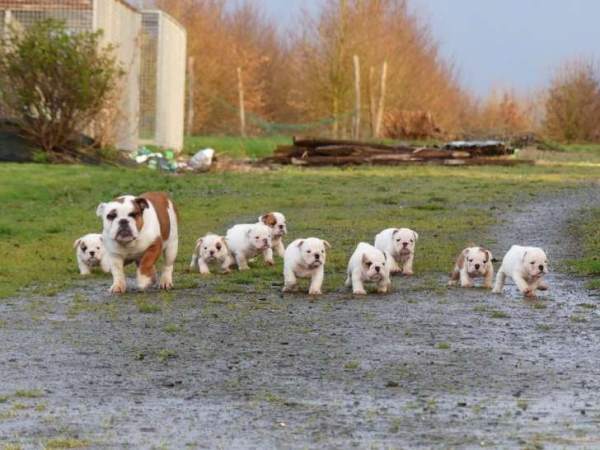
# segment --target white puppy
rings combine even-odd
[[[490,251],[482,247],[470,247],[463,250],[458,257],[448,283],[449,286],[454,286],[460,281],[461,287],[469,288],[474,287],[473,278],[484,277],[484,287],[490,289],[492,288],[494,273],[494,269],[492,261],[492,255]]]
[[[283,238],[287,233],[286,217],[282,213],[276,212],[270,212],[259,217],[259,223],[262,223],[268,226],[272,229],[272,251],[274,251],[277,256],[284,257],[285,247],[283,242]]]
[[[354,295],[366,295],[363,282],[373,282],[377,284],[377,291],[380,293],[387,293],[391,287],[391,282],[389,273],[390,261],[386,253],[367,243],[359,243],[349,262],[347,270],[347,278],[345,283],[347,287],[352,287]]]
[[[546,254],[541,248],[533,247],[526,247],[513,245],[504,258],[502,264],[498,272],[493,292],[498,294],[502,292],[505,282],[507,276],[512,278],[519,289],[526,297],[535,297],[536,290],[547,290],[548,287],[543,278],[548,271],[548,263]]]
[[[198,269],[200,273],[206,275],[210,274],[209,264],[214,263],[219,263],[224,273],[229,273],[231,267],[235,262],[229,250],[224,237],[210,233],[197,240],[195,249],[190,264],[190,270]]]
[[[109,253],[113,278],[112,293],[124,293],[126,289],[125,265],[135,262],[137,266],[137,284],[140,291],[148,288],[156,279],[155,265],[162,253],[164,257],[164,266],[159,283],[160,289],[169,289],[173,287],[172,275],[178,248],[178,223],[175,205],[165,192],[148,192],[137,197],[129,195],[119,197],[109,203],[101,203],[97,209],[97,214],[103,220],[103,239],[107,253]]]
[[[273,266],[272,243],[272,229],[261,223],[254,224],[244,224],[236,225],[229,229],[226,234],[226,243],[235,260],[239,270],[249,270],[248,261],[258,255],[262,254],[266,263]]]
[[[330,244],[326,241],[316,238],[308,238],[306,239],[297,239],[290,244],[285,251],[284,260],[284,285],[283,292],[290,292],[294,290],[297,284],[297,278],[311,278],[309,290],[309,295],[321,295],[324,276],[324,267],[326,259],[326,249],[331,248]]]
[[[418,234],[413,230],[406,228],[389,228],[376,235],[375,240],[375,247],[384,252],[386,252],[392,257],[390,263],[390,273],[401,273],[405,275],[413,275],[413,265],[416,241],[418,240]]]
[[[88,234],[74,241],[74,248],[76,248],[76,255],[79,269],[81,275],[89,275],[92,268],[99,267],[106,273],[110,272],[110,259],[104,248],[103,238],[101,234]]]

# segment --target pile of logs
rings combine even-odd
[[[279,146],[275,151],[273,156],[263,159],[260,163],[306,166],[386,165],[395,165],[433,163],[448,165],[513,165],[529,162],[508,157],[514,154],[513,149],[498,141],[472,142],[453,142],[441,147],[413,147],[405,145],[389,145],[357,141],[308,138],[294,138],[293,145],[289,146]]]

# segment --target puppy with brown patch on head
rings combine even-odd
[[[110,259],[104,248],[103,238],[101,234],[88,234],[74,241],[74,247],[76,250],[76,256],[81,276],[82,275],[89,275],[94,267],[100,267],[102,271],[107,273],[110,272]]]
[[[317,238],[309,238],[305,239],[297,239],[290,244],[285,251],[284,262],[284,285],[283,292],[290,292],[294,291],[297,285],[297,278],[311,278],[309,290],[309,295],[313,296],[322,294],[322,285],[324,277],[324,267],[326,259],[326,252],[331,246],[328,242]]]
[[[285,249],[283,238],[287,233],[286,217],[281,213],[277,212],[270,212],[259,217],[259,222],[266,225],[272,229],[272,251],[274,251],[277,256],[284,257]]]
[[[248,261],[260,254],[263,254],[265,261],[268,265],[274,265],[271,245],[272,241],[272,229],[269,227],[259,222],[254,224],[240,224],[234,226],[227,231],[225,239],[229,249],[233,256],[240,271],[249,270]]]
[[[416,242],[419,236],[415,231],[407,228],[389,228],[376,235],[374,244],[376,248],[391,255],[390,268],[390,274],[400,273],[409,276],[413,275],[413,266]]]
[[[492,255],[490,251],[482,247],[473,246],[463,250],[458,257],[448,283],[449,286],[454,286],[460,281],[461,287],[470,288],[474,286],[474,279],[480,277],[484,278],[484,287],[491,289],[494,276],[494,269],[492,259]]]
[[[548,287],[544,280],[544,276],[548,273],[548,259],[545,252],[540,248],[513,245],[504,257],[502,264],[497,274],[493,293],[501,294],[505,283],[506,277],[511,277],[521,292],[527,297],[534,298],[537,290],[546,291]]]
[[[371,245],[367,243],[361,242],[357,247],[350,259],[347,270],[347,278],[345,283],[346,287],[351,287],[355,295],[366,295],[366,291],[364,287],[364,282],[373,282],[377,284],[377,291],[380,293],[387,293],[391,287],[391,282],[389,272],[391,256]]]
[[[148,289],[156,280],[156,272],[155,265],[162,253],[164,257],[164,265],[159,284],[160,289],[169,289],[173,287],[173,269],[178,249],[178,221],[175,206],[166,193],[158,192],[148,192],[137,197],[129,195],[122,196],[108,203],[101,203],[97,209],[97,215],[103,219],[103,242],[111,260],[111,270],[113,277],[112,293],[122,293],[126,291],[125,265],[135,262],[137,266],[137,285],[140,290]]]
[[[190,264],[190,270],[198,269],[201,274],[206,275],[210,274],[209,264],[214,263],[219,263],[224,273],[231,273],[230,267],[236,263],[230,252],[224,237],[210,233],[197,240],[196,246]]]

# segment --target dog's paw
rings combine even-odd
[[[126,283],[124,282],[114,282],[110,289],[110,293],[113,294],[124,294],[126,291]]]
[[[309,290],[309,295],[312,296],[318,296],[322,295],[322,291],[319,289],[313,289]]]
[[[171,290],[173,287],[173,282],[171,278],[172,277],[165,277],[160,279],[159,288],[162,290]]]
[[[535,291],[531,289],[526,289],[523,293],[526,298],[530,298],[531,299],[536,298]]]
[[[362,296],[367,295],[367,292],[363,289],[356,289],[358,290],[353,290],[353,294]]]

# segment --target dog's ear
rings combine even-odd
[[[492,256],[491,250],[490,252],[488,249],[481,247],[480,249],[486,256],[486,260],[487,258],[488,262],[492,261],[493,257]]]
[[[252,229],[248,229],[246,233],[246,236],[249,237],[250,237],[251,233],[252,233]]]
[[[273,213],[268,213],[261,216],[259,220],[266,225],[270,227],[276,226],[277,220]]]
[[[195,251],[198,251],[201,246],[203,242],[203,238],[199,238],[196,242]]]
[[[103,217],[104,211],[106,204],[107,203],[100,203],[97,207],[96,213],[97,217]]]
[[[396,229],[398,228],[394,229],[393,234],[392,232],[392,237],[393,237],[400,232],[400,229]]]
[[[384,257],[384,261],[385,259],[386,263],[388,258],[387,251],[384,251],[383,253]]]
[[[81,242],[81,239],[78,239],[74,242],[73,247],[74,249],[78,247]]]
[[[304,240],[300,240],[297,244],[297,247],[300,248],[303,246],[304,242]]]
[[[324,240],[322,240],[323,244],[327,249],[331,249],[332,246],[331,245],[328,241]]]
[[[144,210],[149,208],[149,204],[148,200],[142,197],[138,197],[133,201],[138,207],[143,214],[143,212]]]
[[[102,243],[104,242],[103,236],[101,234],[99,238]]]
[[[526,258],[528,252],[526,251],[525,251],[522,258],[522,262],[525,262],[525,258]]]
[[[367,266],[370,266],[372,264],[370,260],[369,259],[366,254],[363,254],[362,257],[362,263]]]
[[[417,232],[413,231],[414,239],[416,242],[419,238],[419,236]]]

